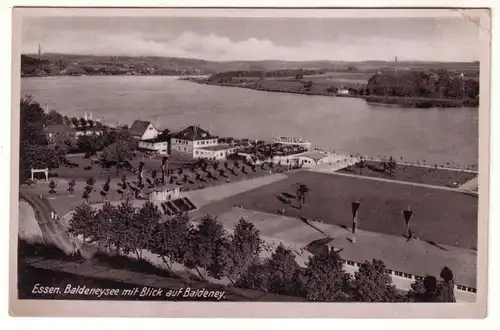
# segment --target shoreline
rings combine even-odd
[[[398,106],[412,108],[430,108],[434,107],[439,108],[458,108],[462,107],[473,108],[478,108],[480,104],[469,104],[467,100],[426,98],[418,97],[404,97],[394,96],[372,95],[340,95],[332,92],[294,91],[283,89],[260,88],[251,84],[211,83],[203,79],[188,77],[178,77],[179,80],[188,81],[204,85],[224,87],[232,87],[248,89],[265,92],[284,93],[304,95],[315,96],[323,96],[347,98],[362,99],[366,101],[369,104],[384,106]]]

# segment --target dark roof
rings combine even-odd
[[[129,130],[130,134],[134,136],[143,136],[147,128],[151,123],[152,122],[146,121],[136,120],[134,122]]]
[[[180,139],[192,141],[198,140],[202,140],[215,139],[216,137],[211,135],[208,131],[204,130],[197,126],[190,126],[188,127],[182,131],[174,135],[175,138]]]
[[[76,129],[72,127],[65,126],[65,125],[60,124],[58,125],[47,125],[45,128],[45,132],[50,133],[69,133],[76,132]]]

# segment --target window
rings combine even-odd
[[[347,264],[353,266],[356,264],[352,261],[347,261]]]
[[[423,280],[423,277],[419,276],[414,276],[416,280]]]
[[[412,275],[407,273],[403,273],[403,276],[406,278],[412,279],[413,276]]]
[[[466,287],[462,285],[457,285],[457,289],[463,291],[467,291]]]
[[[395,275],[398,276],[402,277],[403,276],[403,272],[398,271],[394,271]]]
[[[385,272],[386,274],[390,274],[391,275],[392,274],[392,270],[388,269],[386,269]]]

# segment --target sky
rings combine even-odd
[[[470,21],[459,18],[293,18],[170,17],[27,17],[22,20],[21,53],[36,53],[40,42],[43,53],[57,53],[94,55],[163,56],[193,58],[218,61],[245,60],[286,60],[295,61],[318,60],[360,61],[371,60],[393,60],[397,56],[399,60],[438,61],[479,61],[479,28]]]

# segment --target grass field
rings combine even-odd
[[[382,164],[380,162],[372,161],[365,161],[365,168],[360,168],[356,165],[350,166],[340,170],[338,172],[342,173],[353,174],[370,177],[384,178],[386,179],[411,182],[426,184],[456,188],[461,185],[477,176],[475,173],[465,172],[440,168],[434,168],[397,164],[391,176],[388,172],[380,172],[374,169],[382,169]]]
[[[400,236],[405,233],[405,224],[402,212],[410,206],[414,212],[411,223],[413,233],[421,239],[436,243],[466,248],[477,248],[477,215],[478,199],[464,194],[437,189],[418,187],[356,178],[309,172],[298,172],[289,174],[289,178],[207,205],[199,211],[215,215],[228,210],[232,205],[240,205],[245,208],[277,214],[278,210],[285,209],[287,216],[304,217],[350,228],[352,223],[351,202],[359,198],[362,202],[359,212],[359,227],[364,230]],[[293,198],[298,183],[306,184],[310,189],[303,208],[299,209],[298,204]],[[278,197],[282,193],[288,194],[292,204],[285,205]]]
[[[58,168],[51,170],[51,174],[54,174],[58,177],[63,178],[86,179],[91,176],[97,179],[105,179],[109,176],[112,178],[119,178],[124,174],[131,176],[135,176],[132,173],[124,171],[118,171],[113,167],[109,169],[105,169],[98,164],[93,164],[91,158],[86,158],[81,155],[76,155],[74,156],[69,156],[68,160],[78,165],[78,167],[71,168],[64,165],[62,165]],[[147,156],[141,152],[137,152],[137,157],[131,161],[132,167],[137,168],[142,160],[145,164],[143,169],[147,172],[150,172],[154,170],[159,171],[161,166],[162,158],[161,156]],[[191,159],[183,158],[179,156],[171,156],[169,163],[169,167],[175,169],[193,160]],[[86,167],[91,167],[91,169],[85,170]]]

